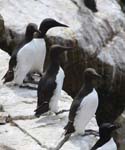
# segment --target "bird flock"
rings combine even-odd
[[[65,51],[69,52],[74,50],[76,47],[68,47],[56,44],[52,45],[49,52],[49,62],[47,67],[43,73],[43,71],[46,54],[47,53],[46,46],[45,38],[47,31],[51,28],[57,27],[68,28],[68,26],[55,20],[51,18],[45,18],[41,23],[38,30],[36,24],[31,23],[27,25],[25,34],[25,38],[22,42],[13,52],[9,61],[8,68],[6,73],[3,78],[3,83],[12,82],[17,86],[24,87],[27,82],[31,82],[34,84],[38,84],[37,93],[37,106],[35,110],[35,116],[38,117],[47,112],[50,111],[58,115],[58,101],[61,95],[61,92],[65,76],[64,70],[60,65],[60,59],[61,54]],[[83,136],[93,134],[98,134],[93,131],[89,130],[85,130],[85,128],[88,123],[95,114],[98,107],[99,101],[98,94],[96,90],[98,86],[98,82],[100,82],[102,78],[100,74],[93,68],[86,68],[84,71],[84,82],[80,90],[75,97],[72,103],[69,111],[68,122],[64,128],[65,132],[64,133],[64,137],[54,149],[55,150],[59,150],[63,145],[70,137],[74,132]],[[111,138],[112,131],[113,131],[119,128],[119,126],[112,123],[108,123],[106,122],[99,126],[99,139],[91,149],[91,150],[95,150],[103,145],[108,142]],[[88,7],[91,6],[92,12],[97,12],[95,1],[92,0],[90,1],[95,3],[92,5],[89,5],[88,1],[85,1],[85,5]],[[37,83],[32,77],[34,73],[39,75],[39,80]]]

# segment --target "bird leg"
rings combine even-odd
[[[66,135],[65,136],[58,144],[55,148],[51,149],[52,150],[59,150],[65,143],[66,142],[67,142],[71,135],[71,133],[70,133]]]
[[[85,130],[85,133],[81,136],[89,136],[90,135],[99,136],[99,132],[94,130],[88,129],[89,130]]]
[[[37,87],[32,87],[28,85],[21,85],[18,87],[23,88],[34,90],[37,90]]]
[[[27,80],[22,81],[25,83],[37,84],[38,86],[39,81],[35,81],[35,78],[32,76],[36,76],[38,79],[38,77],[42,77],[42,74],[40,73],[37,74],[29,73],[27,75]]]
[[[66,109],[63,110],[59,110],[61,111],[54,113],[57,115],[61,114],[65,112],[68,112],[70,110],[64,110]]]
[[[33,80],[23,81],[23,83],[29,83],[38,85],[39,81],[35,81],[33,78]]]

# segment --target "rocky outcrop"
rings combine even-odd
[[[10,55],[12,54],[12,52],[16,47],[18,45],[21,43],[22,39],[24,39],[24,35],[23,34],[19,34],[9,28],[4,25],[4,20],[2,16],[0,14],[0,48],[5,51]]]
[[[123,0],[117,0],[119,3],[123,12],[125,13],[125,1]]]
[[[125,17],[121,10],[120,6],[117,1],[113,0],[97,0],[97,4],[98,12],[94,14],[88,9],[85,6],[82,0],[65,0],[62,2],[58,0],[53,1],[48,3],[44,0],[45,1],[36,0],[40,7],[34,10],[41,12],[42,18],[35,14],[30,18],[26,10],[31,10],[28,6],[23,3],[17,8],[17,12],[22,11],[20,6],[23,4],[25,11],[21,14],[26,13],[23,17],[20,16],[20,20],[24,19],[26,24],[26,20],[28,19],[35,22],[41,21],[45,17],[53,17],[69,25],[72,28],[66,29],[53,29],[48,32],[47,38],[47,42],[48,48],[51,44],[58,43],[65,45],[75,46],[75,51],[71,52],[65,53],[62,60],[62,64],[64,68],[66,76],[65,79],[64,88],[68,93],[74,97],[80,88],[83,82],[83,73],[84,69],[88,67],[92,67],[96,69],[103,77],[101,82],[97,90],[99,95],[99,106],[96,115],[97,121],[99,125],[104,122],[114,122],[117,118],[123,111],[125,107],[125,91],[124,93],[125,85],[125,21]],[[8,24],[9,24],[6,14],[2,11]],[[15,25],[23,27],[19,23],[15,21]],[[43,10],[48,12],[49,15],[47,16],[43,12]]]

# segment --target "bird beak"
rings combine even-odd
[[[34,38],[38,38],[41,33],[40,31],[36,29],[33,36]]]
[[[66,47],[60,46],[60,49],[59,49],[61,53],[65,51],[70,51],[74,49],[74,47]]]
[[[55,26],[66,27],[70,27],[66,25],[58,22],[56,21],[54,25]]]
[[[41,34],[40,30],[36,29],[35,32],[39,33],[40,34]]]
[[[116,124],[112,126],[113,129],[117,129],[122,127],[121,124]]]
[[[70,27],[64,24],[59,23],[59,26],[66,27]]]
[[[100,74],[96,73],[95,72],[94,76],[99,79],[102,79],[102,76]]]

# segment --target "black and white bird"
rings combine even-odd
[[[65,127],[66,133],[64,134],[67,134],[75,132],[75,131],[80,134],[83,134],[86,126],[92,117],[94,116],[98,106],[98,95],[95,89],[95,86],[97,86],[97,80],[101,78],[101,76],[94,70],[96,69],[91,68],[87,68],[84,72],[84,84],[78,94],[73,101],[70,109],[69,118],[68,124]]]
[[[94,0],[84,0],[84,2],[85,6],[91,10],[93,12],[97,12],[98,11],[96,5],[96,1]]]
[[[31,41],[33,38],[34,32],[38,32],[37,25],[33,23],[29,23],[26,28],[26,29],[25,33],[24,38],[19,44],[20,45],[17,45],[16,49],[13,51],[11,57],[9,61],[9,65],[8,69],[3,78],[4,80],[3,84],[4,83],[9,82],[13,80],[14,78],[14,69],[17,63],[17,54],[18,52],[21,48],[22,47],[27,43]]]
[[[72,133],[76,132],[78,134],[84,135],[85,129],[86,126],[93,116],[94,116],[98,106],[98,95],[95,89],[96,85],[97,87],[98,80],[102,77],[94,70],[96,69],[90,68],[86,68],[84,72],[84,83],[82,87],[77,95],[74,99],[71,105],[69,114],[68,121],[67,125],[64,127],[65,131],[65,136],[63,140],[59,143],[55,149],[55,150],[59,150],[66,141],[68,140]]]
[[[119,125],[115,125],[110,123],[103,123],[99,128],[99,134],[100,138],[96,143],[91,149],[91,150],[95,150],[99,148],[100,147],[101,147],[105,144],[110,140],[112,136],[112,132],[117,129],[121,127]]]
[[[16,65],[14,69],[14,82],[18,85],[22,85],[23,82],[25,78],[28,73],[36,72],[40,74],[44,73],[43,72],[43,67],[46,54],[46,44],[44,38],[46,34],[47,31],[51,28],[59,26],[62,27],[68,27],[68,26],[58,22],[56,20],[49,18],[47,18],[42,21],[39,28],[39,33],[37,38],[33,38],[30,42],[24,45],[18,52],[16,56]]]
[[[40,80],[38,86],[37,95],[38,99],[37,104],[37,109],[35,111],[35,115],[36,117],[40,117],[40,115],[51,110],[51,111],[56,113],[58,109],[58,101],[60,97],[62,88],[65,75],[63,70],[60,65],[60,58],[59,56],[65,51],[71,50],[74,48],[60,46],[58,45],[53,45],[50,50],[50,62],[48,67],[45,73]]]

